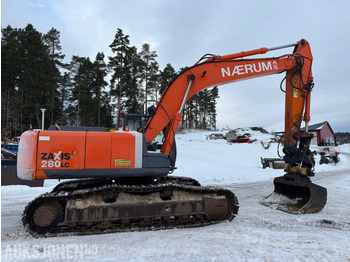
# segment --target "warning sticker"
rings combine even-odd
[[[293,98],[298,98],[298,89],[294,88],[293,90],[294,90],[293,96],[295,97]]]
[[[114,166],[117,167],[130,167],[131,165],[131,159],[115,159],[114,162]]]

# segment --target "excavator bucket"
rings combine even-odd
[[[327,189],[312,183],[308,177],[301,177],[300,175],[292,174],[293,175],[287,174],[280,177],[276,177],[274,180],[274,184],[275,188],[273,193],[268,196],[260,201],[260,203],[269,207],[290,213],[295,214],[316,213],[322,210],[326,203],[327,199]]]

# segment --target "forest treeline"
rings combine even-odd
[[[130,44],[129,36],[124,34],[122,30],[118,28],[109,46],[113,55],[106,57],[103,52],[98,52],[93,62],[89,57],[73,56],[68,64],[65,59],[60,41],[60,32],[54,27],[45,34],[38,31],[29,23],[24,29],[9,26],[1,29],[1,119],[2,137],[11,137],[20,135],[23,131],[33,128],[41,128],[42,114],[40,109],[45,108],[45,128],[53,124],[79,126],[99,126],[118,129],[121,125],[120,110],[132,113],[139,113],[143,104],[147,100],[158,100],[169,82],[183,69],[176,71],[169,62],[165,68],[161,70],[157,61],[157,54],[147,43],[143,44],[140,51]],[[182,122],[182,128],[205,129],[216,129],[216,100],[219,96],[218,89],[214,87],[200,92],[191,99],[186,105]]]

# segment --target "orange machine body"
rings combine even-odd
[[[142,134],[135,132],[98,132],[76,131],[37,131],[28,131],[22,134],[18,159],[18,165],[19,176],[23,179],[28,179],[67,178],[89,177],[89,173],[93,174],[97,172],[105,175],[109,177],[121,177],[129,172],[120,172],[120,170],[130,170],[142,169]]]

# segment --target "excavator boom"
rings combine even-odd
[[[156,114],[148,122],[145,129],[146,141],[150,142],[166,127],[169,132],[173,131],[170,124],[182,119],[176,114],[181,113],[181,105],[191,99],[191,97],[204,89],[216,86],[258,77],[286,72],[288,79],[294,79],[287,83],[285,123],[285,132],[288,136],[288,143],[285,145],[292,148],[296,142],[292,135],[300,129],[295,127],[293,122],[298,115],[300,119],[299,126],[300,127],[302,116],[304,108],[306,108],[305,114],[309,119],[310,111],[309,113],[310,92],[305,89],[307,85],[312,85],[313,81],[311,68],[312,58],[310,47],[307,41],[302,39],[298,43],[278,47],[268,48],[263,47],[258,49],[222,56],[214,56],[202,62],[198,62],[193,66],[180,73],[167,87],[163,93],[156,108]],[[270,58],[242,59],[245,57],[265,53],[269,51],[288,47],[295,46],[293,54]],[[163,148],[162,152],[169,155],[169,148]],[[173,142],[165,140],[164,146]],[[169,135],[170,140],[174,135]],[[290,84],[293,83],[294,87]]]

